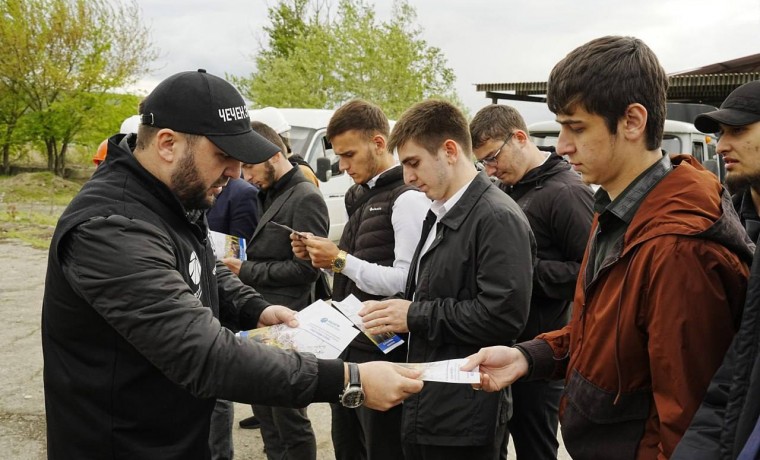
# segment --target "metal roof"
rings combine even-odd
[[[760,80],[760,53],[750,56],[713,64],[699,68],[676,73],[669,75],[668,101],[675,102],[699,103],[719,106],[732,90],[746,83],[756,80]],[[499,99],[522,100],[527,101],[544,102],[547,89],[547,82],[535,82],[491,83],[476,84],[476,91],[485,93],[486,98],[490,98],[495,104]]]

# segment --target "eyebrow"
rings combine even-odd
[[[410,161],[412,161],[418,159],[418,157],[416,156],[410,156],[412,157],[408,157],[403,160],[400,161],[401,164],[406,164]]]
[[[582,120],[572,119],[563,120],[555,119],[555,121],[561,125],[565,125],[582,123],[584,122]]]
[[[352,154],[356,152],[354,150],[350,150],[343,152],[338,152],[333,149],[333,151],[337,156],[341,156],[349,154]]]

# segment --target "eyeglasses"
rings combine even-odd
[[[514,133],[510,133],[505,140],[499,149],[495,153],[477,161],[477,163],[483,167],[490,165],[495,165],[497,161],[497,158],[503,149],[512,137]]]

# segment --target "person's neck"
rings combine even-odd
[[[606,184],[600,184],[608,194],[611,200],[615,200],[635,179],[650,167],[662,159],[662,153],[660,149],[648,151],[643,155],[632,152],[619,152],[623,155],[626,155],[627,161],[619,168],[620,172],[616,177]]]
[[[282,177],[284,176],[294,168],[293,164],[286,160],[287,161],[280,162],[276,168],[275,178],[275,182],[279,182]]]
[[[376,168],[372,177],[376,177],[382,173],[393,167],[395,163],[392,155],[388,154],[385,154],[378,157],[378,161],[376,164]]]
[[[437,201],[443,203],[445,202],[454,195],[477,176],[478,172],[473,163],[469,162],[461,162],[457,163],[455,171],[451,179],[450,184],[444,197]]]
[[[528,163],[525,172],[526,174],[536,168],[540,166],[545,162],[549,152],[544,152],[538,149],[538,147],[533,144],[530,144],[527,151]]]

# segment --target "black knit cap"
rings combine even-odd
[[[209,74],[203,69],[174,74],[163,81],[145,98],[142,104],[141,123],[160,128],[167,128],[184,133],[205,136],[222,151],[243,163],[252,164],[262,163],[282,150],[251,129],[249,114],[244,100],[240,94],[230,83],[219,77]]]
[[[696,117],[694,124],[699,131],[706,133],[714,133],[720,131],[720,124],[731,126],[742,126],[751,124],[760,121],[760,79],[743,85],[732,91],[722,104],[719,110],[702,114]]]

